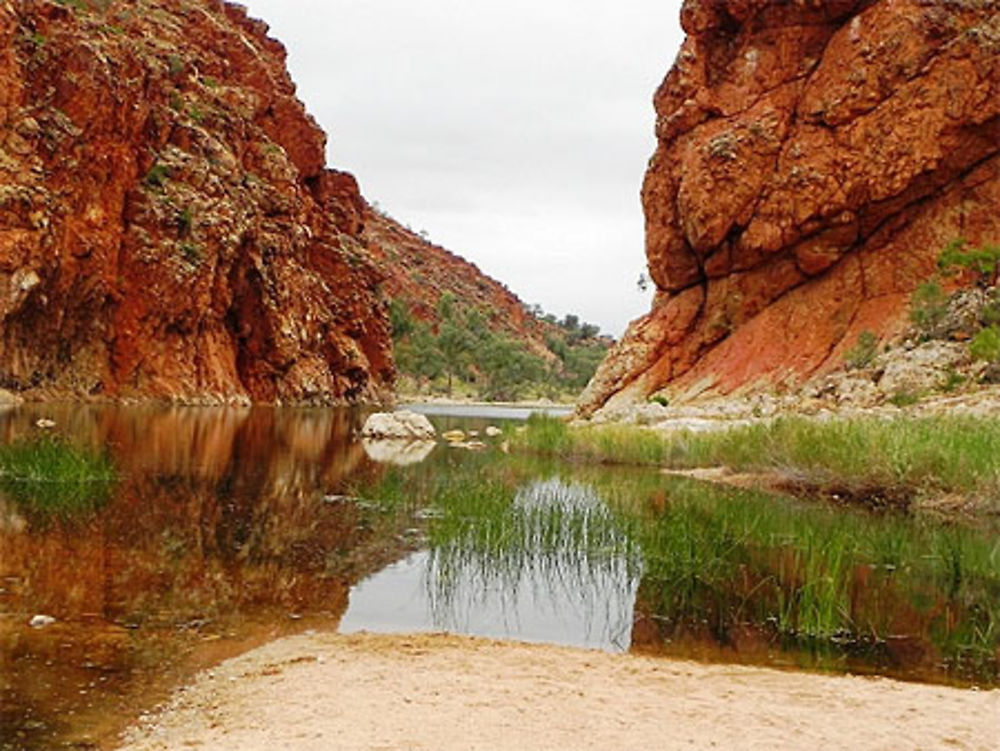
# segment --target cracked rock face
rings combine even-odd
[[[973,243],[1000,242],[1000,7],[992,0],[789,0],[685,0],[681,18],[688,36],[671,71],[655,95],[658,145],[643,186],[649,272],[658,289],[651,313],[635,322],[596,375],[580,403],[584,413],[640,399],[664,388],[675,398],[795,384],[840,365],[862,330],[890,336],[904,325],[911,291],[934,273],[936,257],[948,241],[961,236]]]
[[[216,0],[57,3],[46,0],[0,0],[0,387],[31,397],[156,398],[195,402],[338,402],[378,400],[392,383],[393,370],[388,322],[377,288],[382,275],[360,244],[364,204],[353,177],[325,167],[325,136],[299,102],[285,67],[285,50],[242,7]]]

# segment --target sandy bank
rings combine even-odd
[[[832,677],[735,666],[715,666],[544,646],[522,645],[447,636],[310,635],[281,640],[230,661],[202,675],[160,714],[144,718],[128,738],[128,751],[201,748],[217,750],[327,749],[486,749],[495,750],[732,748],[873,749],[1000,749],[1000,694],[853,677]]]

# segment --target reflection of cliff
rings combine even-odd
[[[344,585],[324,579],[328,554],[358,545],[357,514],[351,507],[322,504],[323,490],[336,490],[364,459],[363,449],[349,437],[355,420],[346,412],[249,410],[242,412],[182,409],[153,411],[74,410],[57,417],[74,436],[89,435],[96,445],[109,444],[124,477],[112,503],[92,518],[60,522],[8,507],[0,563],[5,572],[25,572],[19,612],[46,612],[64,619],[91,613],[110,620],[157,616],[157,605],[143,615],[142,603],[154,605],[158,596],[168,594],[173,607],[193,612],[204,606],[217,610],[253,602],[291,608],[314,604],[328,610],[332,595]],[[7,435],[20,433],[18,426],[5,425]]]
[[[55,659],[61,672],[51,674],[54,685],[70,674],[85,684],[94,678],[88,663],[113,676],[115,685],[147,670],[164,672],[208,638],[224,643],[286,631],[301,618],[333,625],[345,609],[351,584],[402,552],[391,517],[365,518],[354,505],[324,503],[324,493],[338,491],[351,473],[379,471],[366,462],[363,450],[351,437],[358,419],[346,411],[157,409],[141,410],[47,408],[61,429],[82,441],[109,445],[123,477],[114,497],[104,508],[78,518],[60,519],[0,499],[0,705],[0,728],[3,711],[39,704],[80,707],[80,697],[52,697],[62,689],[40,689],[37,676],[56,670],[43,664]],[[0,441],[30,431],[34,414],[29,411],[0,416]],[[40,632],[26,627],[31,616],[40,613],[56,617],[59,623]]]

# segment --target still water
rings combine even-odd
[[[912,680],[996,685],[1000,630],[1000,552],[995,524],[968,526],[900,516],[879,516],[677,480],[655,471],[596,468],[503,453],[504,444],[525,414],[505,412],[452,415],[431,409],[437,427],[483,432],[489,424],[507,428],[479,453],[439,445],[417,452],[362,444],[356,436],[364,415],[350,410],[128,408],[45,405],[0,412],[0,444],[35,434],[38,417],[54,419],[56,432],[77,445],[108,449],[121,477],[110,496],[65,506],[0,495],[0,749],[109,748],[122,727],[199,669],[281,636],[309,630],[433,630],[738,662],[891,675]],[[29,624],[40,614],[56,620],[40,629]]]

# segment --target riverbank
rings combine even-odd
[[[475,407],[498,408],[527,409],[549,409],[572,410],[576,404],[572,399],[563,400],[533,399],[514,401],[485,401],[471,397],[411,394],[397,394],[397,401],[400,407],[416,405],[430,405],[444,407]]]
[[[506,749],[775,748],[880,749],[917,748],[995,749],[1000,741],[1000,693],[894,682],[890,680],[818,675],[737,666],[715,665],[439,635],[388,636],[315,634],[279,640],[205,672],[159,713],[144,717],[128,735],[122,751],[198,748],[249,751],[277,748],[312,749]]]
[[[646,425],[572,424],[545,418],[532,418],[525,432],[512,437],[511,450],[570,459],[582,463],[651,466],[717,482],[881,508],[959,510],[965,513],[994,515],[1000,512],[1000,483],[996,471],[996,457],[1000,449],[1000,424],[995,411],[923,411],[812,416],[790,413],[769,417],[714,419],[709,427],[684,427],[656,422]]]

